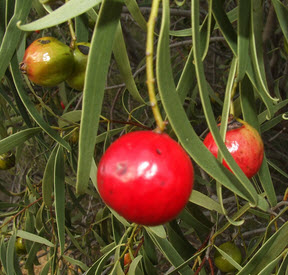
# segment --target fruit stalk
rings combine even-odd
[[[162,118],[162,117],[159,110],[155,93],[155,81],[153,65],[153,56],[154,48],[153,50],[154,44],[154,32],[159,6],[160,0],[153,0],[151,10],[150,16],[147,25],[147,30],[146,53],[146,70],[147,78],[146,82],[148,90],[149,98],[152,110],[157,126],[156,131],[160,133],[164,131],[166,125]]]

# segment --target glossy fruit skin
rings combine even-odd
[[[9,152],[5,153],[0,155],[0,170],[7,170],[15,166],[15,155],[13,153]]]
[[[188,155],[180,145],[166,134],[161,134],[150,131],[136,131],[122,136],[111,145],[102,157],[98,167],[97,180],[98,190],[104,202],[118,213],[129,221],[144,225],[159,225],[167,222],[175,218],[185,206],[193,189],[194,172],[192,163]]]
[[[34,41],[26,50],[22,61],[20,64],[20,69],[22,73],[27,74],[29,80],[38,85],[50,87],[55,86],[66,80],[73,70],[74,64],[73,52],[71,48],[53,37],[43,37]]]
[[[27,253],[25,245],[23,240],[20,236],[19,239],[18,237],[15,243],[15,248],[16,252],[18,255],[22,255]]]
[[[240,250],[234,243],[230,242],[226,242],[222,244],[218,247],[222,250],[227,254],[236,262],[239,264],[242,262],[242,255]],[[214,262],[217,268],[223,272],[231,272],[236,270],[236,268],[231,264],[230,264],[228,260],[223,257],[220,253],[221,252],[216,251],[214,257]]]
[[[124,266],[125,266],[131,263],[132,262],[131,257],[129,252],[127,252],[126,254],[125,252],[124,259]]]
[[[82,91],[84,87],[84,83],[87,64],[88,56],[90,48],[90,43],[86,42],[80,42],[82,43],[77,43],[75,48],[73,52],[74,56],[74,68],[72,74],[68,77],[66,81],[67,83],[70,87],[79,91]]]
[[[263,142],[260,135],[257,130],[244,121],[238,119],[229,123],[228,126],[226,135],[225,144],[228,150],[245,175],[249,178],[253,177],[259,170],[262,164],[263,159],[264,155],[264,147]],[[211,133],[209,133],[204,140],[204,144],[216,158],[218,153],[218,148],[215,142]],[[225,160],[223,160],[223,165],[231,171],[231,170]]]

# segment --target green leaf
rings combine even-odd
[[[76,260],[68,256],[64,255],[62,255],[63,258],[70,263],[75,266],[79,266],[82,270],[87,271],[88,269],[88,267],[82,262],[78,260]]]
[[[284,35],[286,40],[288,41],[288,8],[283,3],[278,0],[273,0],[271,1],[274,7],[278,20],[279,23],[282,31]]]
[[[237,46],[238,61],[237,76],[237,80],[238,82],[242,80],[246,72],[247,64],[249,57],[250,56],[246,53],[249,51],[249,47],[250,19],[250,13],[251,3],[250,5],[251,0],[240,0],[238,5],[238,9],[237,40],[238,41]]]
[[[284,250],[287,246],[288,223],[287,222],[281,226],[278,231],[275,232],[265,243],[254,255],[243,268],[239,271],[238,275],[245,275],[247,274],[256,275],[278,257]]]
[[[88,42],[89,37],[88,18],[87,14],[81,14],[81,15],[76,17],[75,20],[75,32],[77,40],[77,42]],[[66,103],[64,102],[63,102],[64,104]]]
[[[58,25],[67,21],[70,19],[80,15],[84,13],[102,2],[102,0],[70,0],[60,7],[49,14],[37,20],[22,26],[20,21],[17,24],[19,28],[24,31],[31,31],[40,30],[52,27]]]
[[[49,241],[46,239],[38,235],[36,235],[32,233],[26,231],[20,230],[17,231],[17,236],[30,241],[35,242],[42,244],[43,244],[50,247],[54,247],[54,244]]]
[[[163,225],[158,225],[160,226],[150,226],[146,228],[145,226],[145,228],[150,231],[154,233],[153,234],[157,235],[160,238],[165,239],[166,237],[166,233],[165,229]]]
[[[200,206],[212,211],[216,211],[221,214],[223,214],[223,212],[219,203],[202,193],[196,190],[193,190],[190,196],[189,201]]]
[[[115,38],[113,48],[113,53],[122,78],[126,86],[132,97],[136,100],[141,103],[145,103],[140,94],[135,83],[132,73],[130,65],[126,47],[122,31],[121,25],[119,22],[115,36]]]
[[[114,247],[108,252],[102,256],[86,271],[85,275],[92,275],[101,274],[102,271],[107,261],[114,251],[115,250],[120,247],[123,247],[124,245],[125,244],[120,244]]]
[[[54,183],[55,209],[57,225],[58,238],[60,245],[60,252],[62,256],[64,252],[65,238],[65,183],[64,160],[64,155],[63,148],[59,147],[57,150],[55,158],[54,171]]]
[[[16,235],[15,233],[12,234],[8,242],[6,256],[6,262],[7,274],[14,274],[14,259]]]
[[[161,252],[171,264],[175,267],[177,267],[184,263],[184,261],[182,258],[169,241],[160,237],[155,234],[150,230],[146,230],[151,239]],[[191,275],[195,273],[186,265],[184,265],[178,272],[182,275]],[[166,1],[168,0],[163,0],[163,4]]]
[[[196,250],[190,243],[184,235],[181,229],[176,220],[173,220],[166,225],[169,240],[173,246],[184,260],[186,260],[192,256],[196,252],[198,252]]]
[[[17,0],[15,4],[15,9],[14,14],[9,23],[5,32],[0,49],[0,79],[2,79],[12,57],[14,53],[16,48],[19,43],[22,36],[21,31],[17,28],[16,23],[18,20],[22,20],[26,19],[31,8],[32,0],[23,1],[19,0]]]
[[[82,116],[79,141],[79,153],[78,168],[76,188],[76,193],[83,193],[87,188],[91,164],[98,127],[104,93],[105,83],[111,56],[113,43],[115,34],[119,21],[122,5],[119,1],[107,0],[102,3],[100,13],[95,28],[88,59],[83,95],[83,103]]]
[[[131,263],[129,268],[128,275],[139,274],[139,270],[137,273],[136,271],[138,270],[136,270],[139,264],[143,257],[142,255],[138,255],[135,259],[133,259],[132,263]]]
[[[58,146],[55,146],[50,155],[45,168],[43,176],[42,185],[42,194],[44,203],[48,206],[46,207],[51,207],[52,205],[52,197],[54,182],[54,170],[55,158],[58,148]]]
[[[261,93],[265,93],[268,98],[272,101],[277,101],[280,99],[275,99],[270,96],[266,80],[264,61],[263,56],[262,38],[262,34],[263,24],[262,26],[263,18],[263,13],[262,8],[263,10],[262,1],[260,0],[255,1],[251,1],[251,30],[250,34],[252,63],[256,78],[257,81],[261,87]]]
[[[124,0],[126,6],[131,14],[133,18],[138,24],[142,30],[146,32],[147,30],[147,23],[141,12],[137,2],[136,0]]]
[[[30,138],[32,137],[41,131],[41,128],[39,127],[35,127],[37,128],[32,128],[23,130],[9,136],[8,137],[1,140],[0,141],[0,154],[6,153],[7,151],[11,150],[16,147],[20,145]]]

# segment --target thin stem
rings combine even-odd
[[[146,54],[146,69],[147,79],[146,83],[147,85],[150,102],[152,110],[157,126],[156,131],[160,133],[164,131],[165,127],[165,123],[163,120],[159,110],[155,93],[155,81],[153,65],[153,56],[154,48],[153,50],[154,33],[155,25],[157,17],[159,6],[160,0],[153,0],[151,10],[150,16],[147,25],[147,31]]]
[[[75,44],[77,39],[76,36],[73,25],[73,23],[72,19],[69,19],[68,22],[69,30],[71,35],[71,39],[70,46],[73,50],[75,48]],[[65,0],[65,4],[66,3],[70,0]]]

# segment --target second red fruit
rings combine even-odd
[[[150,131],[138,131],[124,135],[114,142],[107,150],[100,161],[98,168],[97,179],[98,190],[105,203],[129,221],[144,225],[157,225],[165,223],[173,219],[182,211],[189,199],[193,186],[194,172],[191,160],[183,148],[166,134],[160,134]]]
[[[262,164],[264,153],[264,149],[263,142],[260,135],[257,130],[247,123],[239,119],[235,120],[232,120],[228,125],[225,141],[225,144],[228,150],[245,175],[249,178],[253,177],[259,170]],[[218,154],[218,148],[215,142],[211,133],[209,133],[204,140],[204,144],[210,151],[216,158]],[[224,159],[222,164],[231,171],[228,165]]]

